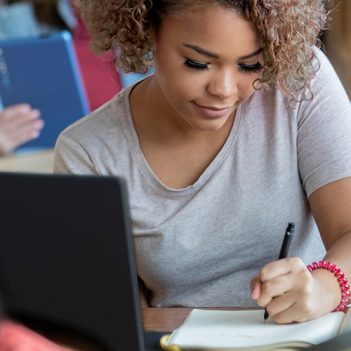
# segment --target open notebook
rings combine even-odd
[[[283,324],[285,325],[276,324],[271,318],[264,322],[262,310],[229,311],[217,310],[206,310],[194,309],[183,324],[169,336],[164,337],[161,341],[162,347],[166,350],[176,351],[185,350],[253,350],[257,351],[270,350],[292,350],[307,347],[321,343],[351,329],[351,313],[350,308],[346,314],[342,312],[334,312],[317,319],[303,323]]]

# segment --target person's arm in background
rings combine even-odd
[[[8,319],[6,317],[3,306],[1,296],[0,297],[0,351],[102,351],[102,348],[94,346],[89,339],[86,340],[79,332],[75,337],[73,334],[65,332],[65,328],[55,331],[48,329],[46,333],[42,335],[23,324],[14,320]],[[42,334],[46,330],[44,322],[40,328]]]
[[[10,321],[2,321],[0,324],[0,350],[3,351],[70,351],[72,350],[58,345],[52,342],[31,330],[20,324],[15,323]]]
[[[40,111],[31,107],[29,104],[18,104],[6,108],[0,111],[0,156],[2,156],[10,153],[15,149],[22,144],[38,137],[44,125],[43,121],[40,117]]]

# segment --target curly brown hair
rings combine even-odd
[[[151,28],[159,29],[164,17],[193,6],[206,4],[222,6],[235,10],[254,25],[262,41],[263,48],[264,68],[262,77],[254,82],[255,89],[278,86],[289,100],[296,100],[302,97],[306,97],[306,91],[309,91],[311,81],[317,70],[314,60],[316,56],[315,45],[320,46],[319,36],[326,27],[327,19],[326,0],[176,0],[77,0],[77,5],[92,37],[93,48],[98,52],[102,52],[117,49],[118,55],[116,62],[117,66],[128,72],[146,73],[152,62],[152,47]]]

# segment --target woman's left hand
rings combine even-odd
[[[301,259],[296,257],[291,257],[275,261],[264,266],[259,273],[251,282],[252,297],[260,307],[265,307],[270,317],[278,323],[302,322],[316,318],[332,310],[329,299],[325,299],[325,289],[323,289],[323,282],[324,278],[337,280],[330,273],[326,271],[321,274],[311,274]],[[325,277],[325,272],[331,276]]]

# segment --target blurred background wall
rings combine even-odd
[[[326,52],[346,89],[350,98],[351,98],[351,17],[351,0],[338,0],[333,2],[331,15],[332,21],[331,20],[330,28],[325,35],[324,41],[325,41]]]

